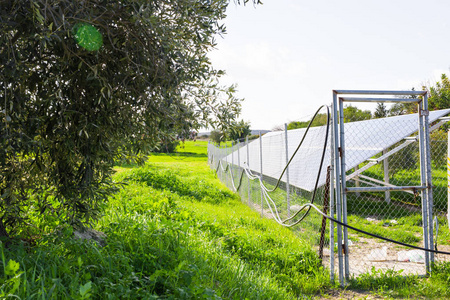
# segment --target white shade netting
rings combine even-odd
[[[419,127],[418,114],[411,114],[398,116],[345,123],[345,133],[346,171],[353,168],[417,132]],[[234,151],[223,157],[224,161],[242,168],[246,168],[255,173],[261,173],[261,152],[262,154],[262,174],[267,177],[278,179],[287,163],[286,150],[286,136],[284,131],[269,132],[257,140],[250,141],[247,146],[235,147]],[[327,126],[311,127],[302,145],[289,166],[289,184],[311,192],[314,188],[322,156]],[[305,134],[306,128],[287,131],[287,138],[288,142],[287,153],[289,160]],[[326,169],[330,164],[331,125],[330,127],[328,141],[318,186],[324,185],[326,180]],[[450,113],[450,109],[429,112],[429,122],[431,123]],[[286,182],[287,174],[284,174],[280,181]]]

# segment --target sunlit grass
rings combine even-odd
[[[173,159],[169,154],[162,154],[157,162],[148,162],[142,167],[125,166],[119,167],[114,179],[124,184],[117,194],[111,197],[102,217],[96,225],[96,229],[106,234],[106,246],[73,239],[71,227],[63,226],[36,239],[34,247],[21,241],[2,248],[2,263],[4,268],[0,268],[0,299],[9,293],[20,298],[59,299],[153,299],[162,298],[185,299],[290,299],[316,294],[331,285],[326,272],[311,247],[288,230],[280,227],[272,221],[262,218],[246,206],[217,179],[206,163],[206,158],[200,159],[195,155],[184,160]],[[200,156],[204,150],[189,144],[185,149],[193,149]]]
[[[155,155],[143,166],[118,166],[114,180],[125,183],[116,195],[110,198],[102,217],[96,225],[96,229],[106,234],[106,246],[74,239],[71,227],[54,223],[58,227],[48,228],[30,244],[22,241],[17,241],[7,246],[0,244],[0,298],[37,299],[292,299],[312,298],[337,287],[329,279],[329,272],[323,268],[308,239],[302,233],[283,228],[271,220],[261,218],[258,212],[252,211],[238,196],[227,189],[217,178],[206,162],[206,143],[188,142],[180,153],[186,153],[183,160],[170,154]],[[421,278],[388,271],[374,271],[350,281],[350,288],[369,290],[384,297],[420,297],[433,299],[450,298],[449,281],[450,268],[448,264],[435,265],[432,275],[428,278]],[[409,226],[416,231],[417,218],[406,217],[398,220],[398,227]]]

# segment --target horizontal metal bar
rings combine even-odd
[[[379,186],[371,182],[366,181],[362,179],[360,179],[359,175],[357,179],[352,179],[356,182],[357,180],[357,182],[362,183],[375,187]]]
[[[393,98],[368,98],[348,97],[339,97],[339,100],[342,101],[361,102],[373,102],[377,103],[378,102],[397,103],[415,103],[423,101],[419,98],[415,99]]]
[[[374,187],[378,187],[379,186],[371,182],[360,179],[353,179],[354,181],[358,181],[358,182],[367,184]],[[403,192],[408,193],[414,195],[414,192],[410,190],[402,190]],[[395,188],[395,185],[386,185],[389,186],[394,186]],[[362,175],[358,175],[360,176]],[[357,177],[359,178],[361,177]]]
[[[437,120],[440,120],[445,121],[443,120],[448,121],[450,120],[450,116],[445,116],[447,117],[442,117]]]
[[[364,179],[369,180],[382,185],[385,186],[394,186],[396,185],[389,184],[380,180],[374,179],[376,178],[372,178],[368,176],[366,176],[361,174],[360,176],[359,174],[359,177]]]
[[[333,90],[334,93],[339,94],[344,94],[363,95],[425,95],[427,91],[386,91],[366,90]]]
[[[395,185],[387,183],[383,181],[375,179],[376,178],[372,178],[368,176],[366,176],[361,174],[360,176],[359,174],[359,178],[363,178],[364,179],[369,180],[382,185],[382,186],[395,187],[396,187]],[[372,183],[370,183],[366,181],[365,182],[365,183],[373,186],[378,186]],[[403,191],[409,193],[414,194],[414,192],[409,190],[405,190]]]
[[[353,173],[347,176],[346,179],[347,180],[349,180],[356,176],[357,176],[366,170],[373,166],[377,164],[377,162],[375,161],[371,162],[370,162],[364,166]]]
[[[439,128],[443,125],[449,121],[450,120],[445,119],[443,120],[441,120],[437,123],[435,125],[431,126],[429,130],[431,131],[429,132],[431,132]]]
[[[423,190],[428,188],[425,186],[393,186],[395,187],[388,186],[380,187],[382,186],[378,187],[349,187],[344,190],[347,192],[374,192],[395,191],[416,190]]]

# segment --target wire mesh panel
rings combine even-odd
[[[422,211],[422,199],[418,190],[405,189],[404,191],[392,191],[347,193],[347,203],[348,223],[366,231],[372,233],[398,241],[419,246],[423,246]],[[350,161],[365,161],[355,165],[349,165],[354,167],[346,172],[348,187],[405,186],[421,186],[418,140],[402,140],[389,147],[377,149],[378,153],[366,160],[361,156],[361,151],[357,151],[360,146],[348,140],[346,144],[346,157]],[[369,271],[374,267],[378,269],[386,269],[401,270],[405,273],[425,274],[424,261],[425,255],[417,250],[413,250],[361,234],[349,232],[349,250],[350,272],[354,276]],[[363,135],[366,140],[375,143],[398,132],[405,131],[409,122],[399,121],[381,131],[375,123],[364,131],[360,131],[357,127],[348,127],[345,132],[347,136]],[[404,148],[388,157],[380,160],[383,155],[405,143],[409,143]]]
[[[238,192],[244,202],[263,216],[274,220],[284,226],[297,225],[293,229],[313,244],[323,259],[324,265],[329,266],[331,277],[337,271],[343,283],[343,277],[355,276],[380,269],[398,271],[405,275],[427,273],[425,262],[434,258],[421,250],[413,249],[399,243],[439,250],[450,251],[450,234],[447,216],[447,136],[442,126],[448,121],[441,118],[450,113],[450,109],[430,112],[427,116],[430,123],[429,149],[418,147],[425,131],[419,131],[420,123],[418,114],[373,118],[370,113],[342,106],[342,123],[345,129],[345,144],[340,144],[334,150],[333,131],[327,126],[322,126],[285,131],[272,132],[255,139],[215,146],[209,143],[208,154],[211,168],[216,170],[218,177],[232,190]],[[310,208],[309,203],[315,204],[317,209],[334,218],[366,232],[392,240],[388,241],[369,235],[350,230],[335,223],[330,226],[321,214]],[[424,153],[428,154],[431,165],[432,184],[424,183]],[[342,182],[333,180],[334,170],[326,172],[330,166],[340,170],[345,178],[344,189],[338,190]],[[435,255],[435,261],[449,261],[449,256]],[[424,194],[425,186],[432,186],[432,193]],[[333,151],[336,155],[339,165],[334,164]],[[435,202],[424,201],[424,195]],[[334,135],[342,134],[339,130]]]
[[[315,211],[301,207],[307,203],[314,203],[320,210],[324,210],[324,203],[329,202],[325,192],[330,187],[326,187],[326,164],[329,164],[329,144],[326,126],[312,128],[307,134],[305,128],[295,130],[271,132],[251,141],[243,141],[222,147],[209,144],[208,153],[211,168],[217,170],[218,177],[231,189],[239,193],[243,202],[247,204],[262,216],[273,220],[284,226],[290,227],[317,248],[318,253],[321,244],[320,254],[324,257],[324,262],[328,265],[329,257],[329,233],[326,221],[323,221],[323,217]],[[301,219],[301,223],[295,224]]]
[[[447,126],[443,126],[430,134],[431,164],[432,162],[433,194],[433,199],[434,203],[433,212],[434,217],[433,221],[434,231],[434,243],[433,248],[441,251],[450,252],[450,229],[448,219],[448,214],[449,210],[448,203],[449,199],[448,194],[449,179],[447,173],[448,167],[448,150],[449,144],[448,139]],[[435,258],[436,262],[450,261],[450,255],[435,254]]]
[[[432,212],[437,213],[442,188],[435,185],[436,179],[432,183],[435,193],[431,192],[427,170],[431,155],[436,163],[439,151],[436,143],[428,143],[426,121],[432,122],[449,113],[449,110],[428,112],[423,106],[420,107],[422,115],[415,114],[367,120],[363,120],[371,117],[370,110],[375,111],[375,106],[371,109],[367,104],[368,112],[349,106],[343,106],[344,99],[340,97],[339,108],[339,149],[343,152],[340,162],[343,193],[341,198],[345,218],[344,223],[374,235],[390,239],[389,241],[354,231],[348,230],[343,247],[346,256],[345,277],[353,276],[379,269],[398,271],[405,275],[426,273],[434,256],[428,252],[401,245],[401,243],[429,249],[433,249],[433,229]],[[435,162],[431,174],[442,174]],[[445,219],[436,217],[436,224],[445,223]],[[432,129],[439,130],[441,123]],[[433,208],[433,194],[435,194],[435,205]],[[369,98],[373,106],[377,103]]]

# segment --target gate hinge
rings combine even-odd
[[[419,115],[422,116],[429,116],[429,112],[430,111],[426,110],[419,109]]]
[[[340,147],[338,147],[339,157],[342,157],[342,148]]]

